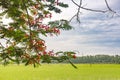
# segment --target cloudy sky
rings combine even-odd
[[[49,37],[45,38],[47,47],[49,51],[50,50],[59,51],[59,50],[68,51],[74,51],[79,52],[79,55],[87,55],[104,54],[108,54],[112,55],[115,54],[120,54],[120,17],[116,15],[115,14],[112,18],[113,14],[109,12],[102,14],[104,13],[99,13],[82,10],[82,14],[80,16],[81,24],[77,23],[75,19],[73,20],[72,20],[71,24],[74,28],[73,30],[67,31],[61,31],[61,35],[52,37]],[[59,0],[69,4],[69,8],[65,9],[61,9],[63,10],[62,14],[56,14],[54,18],[55,20],[63,18],[68,20],[74,15],[77,10],[77,7],[70,1],[72,0]],[[83,5],[85,7],[96,9],[99,9],[106,10],[107,8],[105,4],[104,0],[84,0]],[[120,4],[119,6],[120,0],[108,0],[110,7],[115,10],[119,15],[120,13]],[[76,2],[80,0],[75,0]]]

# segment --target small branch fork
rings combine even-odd
[[[109,5],[107,0],[104,0],[108,10],[100,10],[94,9],[86,8],[82,6],[82,0],[80,0],[80,3],[79,4],[77,3],[73,0],[71,0],[73,4],[74,3],[78,8],[78,9],[76,13],[69,21],[70,23],[76,16],[76,20],[80,23],[80,14],[81,12],[80,11],[81,9],[94,12],[98,12],[103,13],[110,12],[119,16],[120,16],[120,15],[117,14],[116,11],[112,10]]]
[[[31,28],[29,15],[27,8],[27,7],[24,0],[23,0],[23,4],[25,8],[25,10],[27,14],[28,23],[30,31],[30,32],[29,32],[31,36],[31,29]],[[31,37],[30,35],[30,39],[31,41]]]
[[[30,24],[30,20],[29,13],[27,9],[27,7],[25,3],[25,0],[23,0],[23,5],[27,14],[27,20],[28,18],[27,22],[28,20],[29,32],[29,36],[30,34],[29,38],[30,46],[32,45],[31,40],[32,42],[32,35],[31,37],[32,33],[31,27],[32,27]],[[29,0],[26,1],[28,2]],[[27,49],[27,46],[26,47]]]

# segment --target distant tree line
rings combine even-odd
[[[52,59],[51,63],[67,63],[71,62],[72,65],[72,63],[79,64],[120,64],[120,55],[116,55],[112,56],[108,55],[93,55],[95,56],[91,55],[86,55],[88,56],[81,56],[69,59],[70,60],[61,61],[57,62],[59,61],[53,60]],[[62,56],[62,58],[66,58],[64,57]],[[2,64],[1,61],[0,64]],[[11,63],[13,63],[12,61]]]
[[[113,56],[107,55],[96,55],[94,56],[85,56],[77,57],[76,59],[72,59],[70,60],[74,63],[92,63],[90,64],[99,63],[109,63],[113,64],[111,63],[116,64],[120,64],[120,56],[118,55]]]

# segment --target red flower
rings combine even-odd
[[[51,12],[49,15],[50,19],[52,16]]]
[[[33,20],[30,20],[29,24],[30,22],[30,25],[35,25],[37,23]]]
[[[43,19],[41,18],[36,18],[35,20],[38,24],[38,22],[42,23]]]
[[[60,30],[57,28],[53,28],[53,32],[57,34],[60,34]]]
[[[57,6],[59,4],[59,0],[58,0],[55,2]]]
[[[71,56],[75,59],[76,57],[76,55]]]
[[[40,40],[37,42],[39,45],[44,45],[44,41]]]
[[[33,14],[36,15],[37,15],[37,11],[34,11]]]
[[[52,16],[52,14],[50,13],[46,14],[45,13],[45,18],[51,18]]]
[[[45,51],[44,50],[43,55],[46,55],[48,53]]]
[[[54,56],[53,51],[49,51],[48,54],[50,56]]]
[[[25,37],[28,38],[30,36],[27,34],[25,34]]]
[[[13,31],[15,29],[12,27],[7,28],[11,31]]]
[[[36,4],[33,6],[37,9],[39,6],[40,5]]]

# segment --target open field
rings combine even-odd
[[[43,64],[43,65],[37,68],[35,68],[32,66],[27,66],[19,65],[21,66],[14,65],[10,65],[5,67],[1,65],[0,66],[0,80],[120,80],[120,65],[116,64],[92,64],[94,65],[86,64],[77,64],[78,69],[74,69],[70,64]]]

